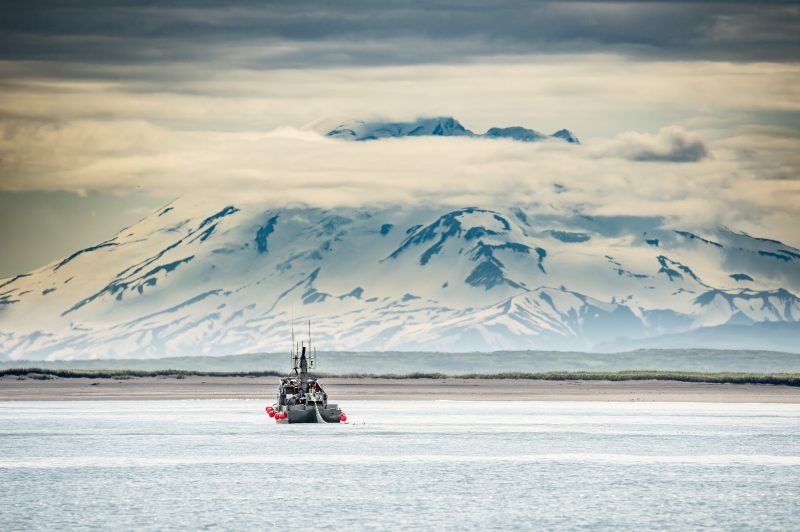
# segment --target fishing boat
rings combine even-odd
[[[328,402],[328,397],[316,377],[310,376],[309,369],[313,369],[316,364],[316,350],[311,348],[311,325],[309,320],[308,331],[308,342],[296,342],[294,338],[294,332],[292,328],[292,350],[291,354],[292,370],[289,375],[281,378],[279,383],[276,403],[271,406],[266,407],[267,414],[277,422],[282,424],[303,423],[338,423],[348,421],[345,413],[335,404]]]

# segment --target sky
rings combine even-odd
[[[473,1],[367,2],[54,1],[4,3],[0,10],[0,258],[0,277],[25,272],[110,236],[168,201],[188,194],[231,195],[237,200],[281,204],[301,202],[326,206],[424,201],[457,204],[526,201],[589,213],[632,214],[655,211],[689,228],[725,225],[800,246],[800,6],[795,2],[587,2]],[[567,127],[584,142],[580,147],[466,139],[409,139],[350,144],[321,137],[326,128],[350,118],[411,120],[420,116],[453,116],[472,131],[519,125],[549,133]]]

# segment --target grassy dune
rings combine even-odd
[[[536,351],[510,351],[459,353],[435,352],[320,352],[315,370],[321,374],[338,375],[356,373],[387,374],[428,373],[458,375],[470,373],[493,374],[500,372],[534,373],[574,371],[601,372],[614,372],[635,370],[683,372],[800,373],[800,353],[783,353],[763,351],[694,349],[686,350],[668,349],[664,350],[641,350],[618,353],[592,353]],[[142,359],[83,359],[48,361],[22,360],[3,360],[0,353],[0,370],[14,368],[34,368],[68,370],[171,371],[228,372],[258,372],[268,370],[288,371],[291,366],[290,356],[285,353],[256,353],[224,356],[192,356]]]
[[[563,381],[570,380],[600,380],[617,381],[640,380],[658,380],[703,383],[754,384],[786,385],[800,387],[800,373],[750,373],[728,372],[693,372],[636,370],[611,372],[599,371],[572,371],[526,372],[450,374],[421,372],[402,374],[316,374],[321,377],[343,378],[424,379],[518,379]],[[43,380],[59,378],[126,379],[145,377],[159,377],[180,379],[190,376],[217,377],[277,377],[284,374],[277,371],[254,371],[232,372],[176,370],[169,369],[152,371],[136,370],[101,370],[22,368],[0,369],[0,377],[11,376]]]
[[[264,371],[230,372],[210,371],[177,370],[169,369],[151,371],[147,370],[101,369],[62,369],[40,368],[30,367],[32,368],[16,368],[0,369],[0,377],[7,376],[14,376],[31,378],[35,379],[62,378],[118,379],[126,379],[148,377],[184,378],[188,376],[225,377],[261,377],[280,376],[284,373],[270,370]]]

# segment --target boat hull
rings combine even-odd
[[[341,410],[335,405],[330,405],[326,408],[318,407],[316,409],[312,406],[300,405],[294,405],[283,408],[289,408],[283,411],[289,415],[283,419],[276,420],[277,423],[287,424],[302,423],[340,423]]]

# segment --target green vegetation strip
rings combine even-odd
[[[639,380],[658,380],[702,383],[757,384],[786,385],[800,387],[800,373],[782,373],[692,372],[636,370],[614,372],[574,371],[483,373],[476,373],[456,375],[420,372],[405,374],[320,374],[319,377],[336,378],[430,379],[517,379],[566,381],[567,380],[601,380],[616,381]],[[172,370],[143,371],[139,370],[88,370],[66,369],[16,368],[0,370],[0,377],[13,376],[43,380],[57,378],[84,378],[127,379],[141,377],[160,377],[181,379],[190,376],[215,377],[277,377],[285,374],[278,371],[255,371],[233,372]]]
[[[285,374],[277,371],[262,371],[228,372],[180,370],[170,370],[172,369],[150,371],[146,370],[111,370],[99,369],[95,370],[73,369],[13,368],[8,369],[0,369],[0,377],[11,376],[26,377],[36,379],[60,378],[125,379],[144,377],[161,377],[184,378],[188,376],[223,377],[276,377]]]

